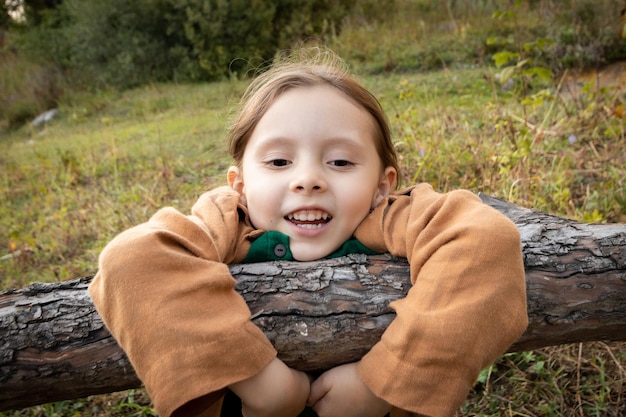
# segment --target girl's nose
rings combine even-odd
[[[327,186],[327,183],[322,173],[319,168],[309,167],[308,168],[298,169],[291,183],[291,187],[292,191],[303,192],[307,193],[310,192],[318,192],[326,190]]]

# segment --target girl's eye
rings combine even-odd
[[[332,165],[338,167],[346,167],[354,165],[353,163],[347,160],[332,160],[334,161],[330,161],[330,165]]]
[[[273,167],[283,167],[289,165],[290,163],[288,160],[284,159],[274,159],[269,161],[268,160],[267,164]]]

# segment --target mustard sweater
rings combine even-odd
[[[378,343],[359,361],[359,375],[375,394],[395,406],[392,415],[451,416],[460,407],[482,369],[503,353],[522,333],[527,325],[525,283],[519,233],[512,222],[466,190],[439,194],[428,185],[423,184],[389,195],[361,224],[353,234],[364,245],[380,253],[386,252],[409,259],[412,287],[405,298],[391,304],[397,315]],[[242,298],[234,289],[235,282],[226,264],[240,263],[247,254],[251,241],[264,232],[252,227],[245,207],[239,203],[239,195],[226,186],[201,195],[188,217],[171,208],[161,209],[147,222],[122,233],[107,245],[100,256],[99,270],[89,288],[94,304],[109,330],[126,353],[161,416],[218,416],[226,386],[255,375],[275,357],[276,352],[266,337],[250,320],[250,311]]]

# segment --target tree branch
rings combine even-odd
[[[357,360],[375,344],[395,315],[388,305],[393,300],[404,297],[410,286],[407,260],[382,255],[372,256],[353,255],[342,258],[312,262],[274,262],[231,266],[231,272],[238,282],[237,288],[250,307],[255,324],[261,328],[279,351],[279,357],[290,366],[307,371],[327,369],[342,363]],[[53,284],[34,283],[27,288],[0,293],[0,411],[134,388],[141,385],[125,355],[110,335],[95,311],[87,290],[91,277]],[[511,347],[511,351],[528,350],[558,344],[599,340],[626,341],[626,224],[584,224],[519,207],[483,194],[482,199],[512,219],[521,232],[527,283],[529,327],[522,337]]]

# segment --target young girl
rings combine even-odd
[[[524,274],[519,235],[514,224],[466,190],[440,194],[424,184],[396,192],[397,162],[384,112],[375,97],[350,76],[331,53],[319,53],[314,59],[281,61],[254,80],[242,99],[242,107],[228,134],[234,164],[227,173],[227,185],[203,194],[187,216],[169,207],[159,211],[147,222],[118,235],[101,253],[99,270],[90,287],[90,294],[107,327],[128,356],[161,416],[219,416],[223,397],[229,389],[241,399],[244,416],[297,416],[308,404],[322,417],[405,415],[452,416],[468,394],[480,370],[503,353],[520,336],[527,324]],[[360,361],[330,369],[312,382],[306,374],[286,367],[264,334],[250,321],[250,311],[235,289],[227,264],[273,260],[314,260],[352,252],[390,254],[409,259],[413,286],[405,298],[392,304],[397,315],[380,340]]]

